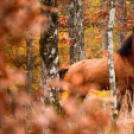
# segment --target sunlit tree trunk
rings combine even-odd
[[[68,17],[69,33],[69,37],[75,41],[71,44],[70,49],[70,64],[76,63],[77,62],[83,59],[85,59],[85,55],[84,42],[84,34],[83,19],[83,15],[82,0],[70,0],[68,7]]]
[[[107,35],[107,16],[106,12],[108,9],[108,1],[106,0],[101,0],[102,10],[103,12],[102,17],[103,21],[102,24],[103,22],[102,35],[102,57],[105,57],[106,56],[105,53],[107,49],[108,44]]]
[[[45,31],[46,26],[43,26],[42,24],[42,31],[40,39],[40,53],[42,58],[44,62],[45,75],[43,79],[44,79],[44,83],[46,87],[44,88],[49,92],[50,98],[50,103],[54,104],[55,106],[58,105],[57,96],[57,88],[51,88],[49,85],[51,78],[58,78],[58,67],[59,63],[58,48],[58,12],[43,11],[47,18],[47,28]],[[55,8],[57,8],[56,1],[57,0],[42,0],[42,3],[43,5]]]
[[[125,0],[120,0],[116,1],[118,2],[118,9],[120,9],[118,12],[118,25],[120,26],[119,30],[120,29],[117,34],[118,34],[118,39],[117,48],[120,48],[123,43],[125,39],[126,33],[126,18],[125,20],[126,16],[126,5]]]
[[[109,3],[109,7],[110,5],[109,10],[109,14],[108,29],[108,54],[107,52],[108,58],[108,64],[109,80],[109,87],[111,91],[111,96],[115,98],[115,100],[112,106],[112,109],[116,109],[117,107],[116,94],[115,96],[116,88],[115,73],[114,69],[114,65],[113,52],[113,30],[114,26],[115,10],[115,0],[110,0]]]
[[[33,67],[32,52],[32,39],[26,39],[26,68],[27,72],[26,83],[26,88],[28,93],[32,94],[33,90],[32,92],[32,87],[33,73]]]

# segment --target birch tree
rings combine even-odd
[[[120,48],[123,43],[125,39],[126,34],[125,29],[126,31],[126,18],[125,20],[126,16],[126,5],[125,0],[119,0],[117,1],[118,5],[119,10],[120,9],[118,13],[118,25],[121,27],[119,31],[117,32],[118,38],[117,48]]]
[[[45,74],[43,79],[45,86],[45,88],[49,94],[50,98],[50,103],[54,104],[56,107],[60,104],[58,104],[57,95],[57,89],[55,88],[51,88],[49,85],[51,78],[57,78],[58,76],[58,67],[59,63],[58,48],[58,12],[45,11],[41,11],[44,13],[47,18],[47,30],[46,28],[45,30],[46,26],[42,24],[42,31],[40,39],[40,54],[44,62],[44,66],[43,64],[45,70],[44,72]],[[57,0],[42,0],[42,4],[49,7],[57,8],[56,1]]]
[[[102,20],[103,18],[102,23],[103,26],[102,31],[102,55],[104,58],[105,54],[104,53],[107,49],[108,44],[107,35],[107,16],[105,12],[108,10],[108,1],[106,0],[101,0],[101,6],[103,14],[102,15]]]
[[[69,34],[69,38],[73,39],[73,42],[70,47],[70,64],[76,63],[77,62],[83,59],[85,59],[85,55],[84,42],[84,34],[83,19],[83,15],[82,0],[71,0],[69,1],[68,10],[68,18]]]
[[[109,3],[109,7],[110,5],[109,10],[109,14],[108,29],[108,53],[107,51],[108,59],[108,64],[109,80],[109,87],[111,92],[111,96],[115,98],[115,100],[113,104],[112,105],[112,109],[116,109],[117,107],[116,94],[115,96],[116,88],[115,75],[114,66],[113,51],[113,30],[114,26],[115,10],[115,0],[110,0]]]

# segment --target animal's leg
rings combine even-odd
[[[131,117],[132,116],[132,112],[133,98],[133,90],[131,86],[127,89],[127,97],[128,111],[128,117]]]
[[[121,108],[124,95],[120,90],[117,90],[116,94],[117,96],[117,108],[119,112]]]

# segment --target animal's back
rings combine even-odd
[[[77,81],[74,83],[79,84],[84,84],[95,83],[100,85],[102,89],[109,86],[108,67],[107,57],[104,58],[96,59],[86,59],[76,63],[70,66],[69,71],[68,71],[66,80],[70,83],[73,83],[73,81]],[[128,63],[126,59],[121,57],[118,53],[114,53],[114,66],[116,78],[118,81],[119,86],[122,82],[126,82],[128,78],[133,78],[134,80],[134,69],[129,61]],[[82,81],[79,81],[82,83],[78,83],[76,77],[72,77],[76,75],[78,74],[80,75],[77,75],[82,77]]]
[[[107,62],[107,58],[102,58],[100,59],[89,59],[83,60],[72,65],[71,66],[69,69],[68,73],[67,74],[67,80],[69,83],[73,83],[73,81],[77,81],[77,79],[72,79],[77,77],[72,77],[78,74],[78,76],[82,77],[82,79],[81,83],[78,84],[84,84],[95,83],[101,85],[102,87],[107,86],[108,86],[108,71]]]

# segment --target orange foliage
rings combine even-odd
[[[107,51],[106,49],[103,53],[103,57],[107,57]]]
[[[69,48],[70,46],[74,41],[70,38],[67,38],[65,37],[61,39],[60,42],[61,43],[67,44]]]
[[[62,27],[66,27],[68,23],[68,16],[67,16],[60,18],[59,22],[59,26]]]

